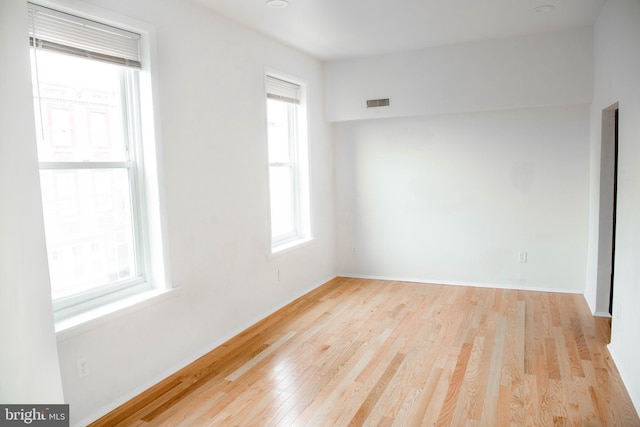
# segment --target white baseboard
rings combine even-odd
[[[501,284],[491,284],[475,282],[450,281],[437,279],[431,280],[420,278],[397,277],[383,276],[376,276],[352,274],[343,273],[338,275],[342,277],[394,281],[421,283],[430,284],[456,286],[463,286],[487,288],[518,290],[531,291],[550,292],[574,294],[583,294],[583,291],[571,289],[555,288],[542,285]]]
[[[608,312],[596,312],[592,314],[595,317],[599,317],[610,318],[612,317],[610,313]]]
[[[616,367],[624,385],[631,399],[633,405],[636,410],[636,412],[640,414],[640,395],[633,394],[635,390],[631,387],[628,387],[627,384],[631,385],[634,383],[631,378],[627,378],[627,371],[626,367],[622,363],[623,359],[618,354],[618,349],[615,345],[609,344],[607,346],[610,355]]]

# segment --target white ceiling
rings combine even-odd
[[[217,13],[324,60],[372,55],[411,50],[434,46],[547,32],[592,25],[606,0],[362,0],[291,0],[288,7],[281,9],[267,7],[264,0],[195,0]],[[555,5],[555,10],[550,13],[535,12],[536,7],[548,4]]]

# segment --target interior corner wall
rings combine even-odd
[[[584,292],[586,268],[589,183],[589,103],[592,97],[593,44],[591,27],[560,32],[439,47],[390,55],[334,61],[326,64],[327,114],[335,122],[337,211],[339,273],[349,275],[444,283],[482,285],[574,292]],[[366,108],[365,99],[390,97],[391,107]],[[520,254],[526,252],[526,262],[520,262]]]
[[[26,3],[20,0],[0,1],[0,56],[3,62],[0,72],[0,168],[0,401],[4,404],[63,404],[63,392],[56,348],[45,244],[37,162],[32,98],[29,71],[28,45],[26,27]]]
[[[584,289],[586,266],[589,146],[588,141],[588,105],[579,105],[446,115],[343,122],[335,124],[336,151],[339,273],[347,275],[450,284],[486,285],[512,288],[580,292]],[[520,263],[519,252],[527,252],[527,263]]]
[[[593,311],[606,311],[608,303],[608,288],[598,289],[598,232],[600,219],[598,214],[602,111],[617,102],[619,110],[619,158],[616,239],[612,329],[610,352],[636,408],[640,413],[640,365],[636,362],[640,349],[640,312],[637,308],[640,298],[640,200],[640,169],[637,162],[640,157],[640,49],[640,0],[610,0],[605,3],[594,27],[594,96],[591,112],[591,169],[589,239],[587,286],[585,294]]]

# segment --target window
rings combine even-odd
[[[38,155],[52,296],[56,318],[60,320],[126,297],[151,289],[153,251],[147,241],[154,232],[148,224],[147,214],[152,208],[147,202],[146,192],[152,189],[142,181],[150,172],[143,169],[143,126],[141,120],[140,77],[141,64],[140,45],[141,35],[29,3],[29,29]]]
[[[271,245],[273,253],[310,239],[309,192],[306,128],[306,111],[304,103],[304,87],[267,74],[266,79],[268,138],[269,185],[270,195]]]

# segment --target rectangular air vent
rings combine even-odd
[[[375,99],[367,100],[366,102],[367,108],[382,107],[390,106],[390,99],[388,98],[383,98],[381,99]]]

